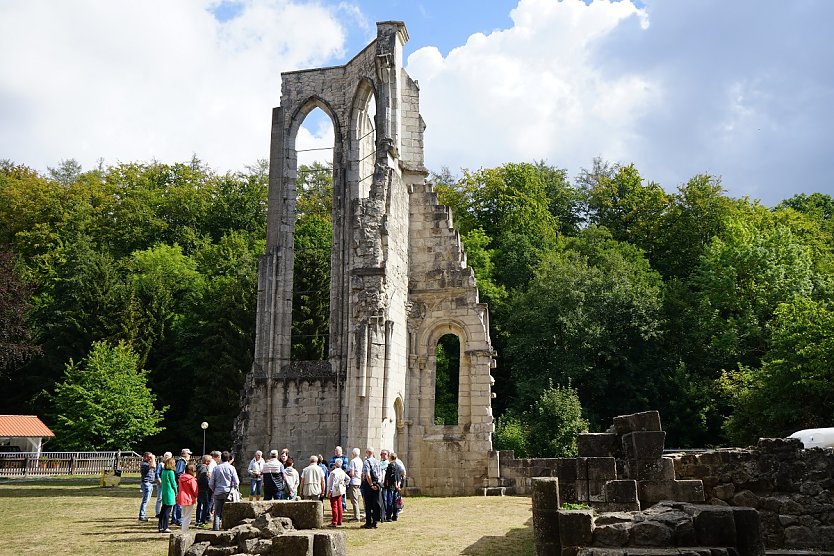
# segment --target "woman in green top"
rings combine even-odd
[[[168,533],[172,532],[168,528],[171,511],[176,503],[177,485],[175,475],[175,459],[172,457],[165,460],[161,478],[160,492],[162,503],[162,507],[159,517],[159,532]]]

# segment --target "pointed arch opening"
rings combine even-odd
[[[351,172],[352,182],[356,184],[355,197],[360,198],[365,198],[369,196],[375,164],[375,158],[377,142],[377,114],[376,97],[373,84],[368,79],[362,79],[359,84],[354,98],[351,121]]]
[[[457,335],[449,333],[442,336],[438,341],[435,348],[435,401],[434,424],[439,425],[457,425],[459,421],[460,360],[461,356],[461,341]]]
[[[323,361],[329,358],[330,342],[331,289],[333,236],[333,165],[335,138],[335,131],[332,118],[315,102],[302,119],[295,139],[297,163],[295,214],[292,310],[291,359],[295,361]]]

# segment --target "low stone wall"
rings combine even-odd
[[[681,454],[673,457],[676,477],[680,479],[701,479],[708,503],[724,505],[753,507],[760,512],[764,540],[767,548],[834,548],[834,450],[817,448],[805,450],[798,439],[761,439],[756,447],[745,449],[722,449],[695,454]]]
[[[673,500],[683,502],[704,502],[704,489],[700,480],[677,480],[672,460],[663,456],[666,433],[662,430],[660,416],[656,410],[615,417],[609,431],[602,433],[582,433],[578,435],[578,458],[568,458],[515,460],[511,453],[499,452],[494,455],[495,464],[490,466],[490,476],[495,475],[501,484],[488,486],[512,487],[512,493],[527,493],[533,477],[551,476],[559,478],[559,494],[562,502],[585,503],[600,511],[633,511],[648,507],[663,500]]]
[[[761,556],[765,553],[760,530],[759,514],[751,508],[691,504],[683,502],[661,502],[644,511],[598,513],[594,510],[559,510],[559,478],[533,479],[533,524],[537,555],[565,556],[584,555],[626,556],[631,555],[720,555]]]

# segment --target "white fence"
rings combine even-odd
[[[20,452],[0,453],[0,477],[28,477],[70,475],[100,475],[103,470],[121,469],[125,473],[138,472],[142,457],[134,452]]]

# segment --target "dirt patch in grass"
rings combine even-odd
[[[139,554],[146,556],[163,556],[167,554],[168,535],[157,534],[151,499],[149,523],[138,523],[139,490],[138,481],[130,479],[115,488],[99,488],[97,481],[86,479],[65,480],[0,481],[0,555],[63,554],[94,555]],[[419,555],[458,554],[475,555],[534,554],[531,524],[531,500],[527,497],[484,497],[438,498],[412,497],[405,500],[406,507],[398,522],[381,524],[376,530],[359,529],[359,523],[347,522],[343,530],[348,538],[348,554],[362,554],[371,551],[388,554]],[[329,509],[325,508],[325,519],[329,522]]]

